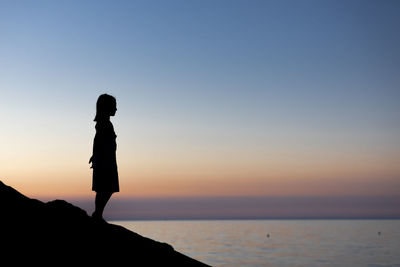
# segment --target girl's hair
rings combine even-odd
[[[94,119],[95,122],[96,120],[96,123],[99,119],[107,117],[113,110],[112,110],[115,106],[116,105],[116,101],[115,97],[112,96],[107,94],[103,94],[99,96],[99,97],[96,104],[96,115]]]

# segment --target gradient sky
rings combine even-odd
[[[400,1],[246,1],[0,1],[0,180],[32,197],[74,199],[91,198],[91,171],[88,164],[95,132],[94,127],[95,102],[100,93],[109,93],[117,98],[118,110],[113,122],[117,137],[118,149],[117,153],[121,190],[114,198],[165,198],[274,197],[291,199],[295,197],[359,197],[366,200],[384,197],[400,197],[400,181]],[[399,208],[391,211],[400,216]]]

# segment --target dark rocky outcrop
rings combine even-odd
[[[57,200],[45,203],[25,196],[11,187],[7,186],[0,181],[0,252],[1,266],[36,266],[45,265],[60,266],[67,265],[82,266],[86,265],[90,266],[112,264],[112,266],[208,266],[173,250],[172,246],[143,237],[121,226],[106,223],[96,222],[83,210],[63,200]],[[1,262],[10,263],[5,265]]]

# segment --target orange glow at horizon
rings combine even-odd
[[[118,137],[117,161],[119,170],[121,197],[170,197],[211,196],[312,196],[333,195],[337,196],[348,195],[397,195],[400,187],[400,156],[396,148],[383,150],[372,149],[367,153],[342,146],[339,150],[327,145],[321,148],[303,147],[262,147],[243,144],[218,143],[217,147],[194,144],[181,144],[177,139],[175,143],[153,144],[147,139],[144,146],[138,138],[137,143],[130,143],[123,134]],[[91,184],[92,171],[88,163],[93,135],[93,129],[85,134],[63,137],[63,144],[56,140],[43,139],[36,143],[26,142],[16,148],[6,144],[4,148],[10,151],[1,158],[1,180],[31,197],[41,198],[92,197]]]
[[[334,195],[338,196],[351,195],[397,195],[400,184],[398,167],[390,164],[358,168],[354,162],[342,166],[331,164],[315,164],[309,167],[306,163],[287,164],[271,164],[267,168],[239,162],[234,166],[201,163],[191,164],[184,164],[155,163],[147,165],[129,166],[121,163],[119,169],[121,192],[117,195],[127,197],[185,197],[208,196],[313,196]],[[91,197],[91,171],[87,166],[82,164],[79,168],[73,168],[60,172],[60,166],[48,167],[44,171],[43,167],[4,171],[1,180],[31,197],[55,197],[59,198],[68,197]]]

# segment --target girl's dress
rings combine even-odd
[[[103,121],[98,121],[95,126],[96,130],[96,134],[94,139],[93,148],[92,163],[93,173],[92,190],[98,192],[119,192],[119,186],[118,173],[116,159],[116,137],[112,123],[108,120]]]

